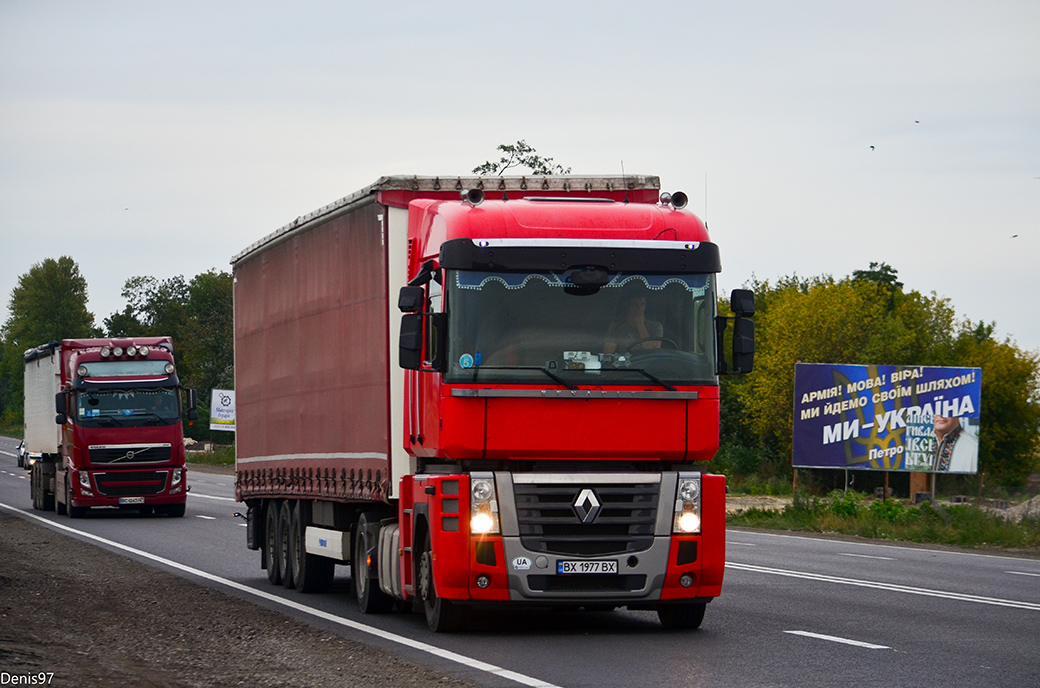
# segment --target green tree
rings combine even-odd
[[[526,167],[532,174],[541,175],[569,174],[572,170],[555,163],[552,157],[540,157],[534,149],[523,140],[519,140],[514,144],[500,144],[496,149],[506,154],[497,162],[488,161],[472,169],[472,173],[482,175],[502,175],[506,170],[516,167]]]
[[[187,305],[188,325],[184,333],[182,348],[184,361],[190,369],[190,378],[188,382],[206,395],[213,388],[232,389],[234,384],[233,293],[232,278],[229,273],[213,270],[196,276],[189,284],[189,297]]]
[[[786,277],[773,284],[758,281],[751,285],[756,293],[756,370],[744,378],[724,386],[736,398],[723,405],[723,440],[732,439],[745,447],[749,431],[760,455],[773,458],[769,471],[787,471],[791,449],[794,367],[796,362],[980,367],[982,371],[980,470],[1009,485],[1020,484],[1037,465],[1040,419],[1040,357],[993,338],[994,325],[959,320],[948,299],[904,291],[893,267],[872,262],[868,271],[855,271],[851,277],[836,281],[828,275],[809,279]]]
[[[181,337],[187,321],[187,305],[189,298],[189,288],[183,276],[178,275],[162,281],[150,276],[137,276],[129,278],[125,283],[121,293],[127,304],[124,310],[113,314],[104,321],[109,336],[118,337],[145,336],[172,336],[176,343]]]
[[[87,310],[87,284],[76,263],[71,257],[63,256],[56,260],[48,258],[32,266],[28,272],[20,276],[9,300],[9,317],[3,328],[3,356],[0,365],[0,397],[5,425],[21,423],[23,404],[23,365],[22,354],[28,349],[55,340],[90,337],[96,333],[93,314]]]

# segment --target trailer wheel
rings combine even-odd
[[[310,523],[309,504],[300,500],[292,511],[291,529],[289,535],[290,555],[295,573],[295,589],[303,593],[317,593],[329,591],[333,582],[336,564],[332,559],[308,553],[306,549],[306,528]]]
[[[32,467],[30,478],[32,488],[33,500],[33,505],[37,510],[50,511],[55,510],[55,502],[54,493],[47,490],[45,482],[46,478],[43,472],[43,460],[38,460]]]
[[[667,629],[697,629],[702,624],[707,604],[694,602],[659,606],[657,610],[659,619],[663,627]]]
[[[421,598],[428,627],[435,632],[452,632],[460,629],[463,624],[463,609],[453,601],[440,598],[436,592],[432,568],[432,545],[430,535],[427,531],[420,561],[419,581]]]
[[[269,581],[275,585],[280,585],[282,581],[280,564],[281,556],[278,552],[278,546],[280,541],[278,536],[279,504],[274,501],[269,501],[265,509],[265,525],[263,555]]]
[[[351,574],[360,610],[366,614],[386,613],[391,610],[394,600],[379,587],[377,575],[378,562],[372,562],[372,555],[377,552],[378,531],[371,526],[379,520],[377,515],[369,513],[362,513],[354,532],[353,542],[354,546],[351,564]]]
[[[280,507],[278,521],[278,544],[277,549],[279,568],[281,572],[282,585],[287,588],[293,588],[295,584],[295,577],[296,573],[293,568],[289,539],[292,519],[292,500],[285,500]]]

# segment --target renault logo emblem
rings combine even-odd
[[[580,492],[572,506],[575,513],[581,523],[585,524],[592,523],[598,515],[601,509],[601,504],[592,489],[586,488]]]

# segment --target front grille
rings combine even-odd
[[[126,496],[155,495],[161,493],[165,487],[168,473],[163,471],[128,471],[124,472],[95,473],[94,478],[98,492],[106,496]]]
[[[554,554],[592,556],[643,551],[652,545],[657,514],[659,484],[546,484],[514,484],[514,490],[521,540],[527,550]],[[590,522],[582,523],[574,507],[582,491],[590,488],[600,503],[600,511]]]
[[[615,576],[593,575],[532,575],[527,577],[528,584],[532,590],[542,592],[631,592],[641,590],[645,587],[647,575],[619,575]]]
[[[153,446],[127,445],[123,446],[108,446],[101,448],[89,448],[89,461],[94,464],[119,463],[131,464],[171,462],[172,450],[171,445]]]

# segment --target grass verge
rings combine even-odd
[[[791,503],[781,511],[755,508],[727,516],[728,525],[807,532],[836,533],[876,539],[950,545],[969,548],[986,548],[990,547],[1033,550],[1040,554],[1040,518],[1027,518],[1016,524],[1000,516],[969,505],[934,505],[928,501],[918,506],[907,505],[897,500],[876,500],[868,504],[861,493],[834,491],[826,498],[811,497],[799,491]]]
[[[186,462],[190,464],[215,465],[218,466],[233,466],[235,462],[235,450],[233,446],[228,446],[224,447],[215,447],[213,450],[204,452],[186,452]]]

